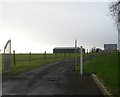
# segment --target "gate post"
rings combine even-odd
[[[3,67],[4,69],[3,68],[4,72],[6,72],[10,71],[11,63],[11,40],[8,40],[4,48],[4,65]]]

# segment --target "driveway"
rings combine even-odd
[[[90,76],[85,74],[81,75],[75,73],[74,70],[74,60],[68,60],[61,62],[57,62],[41,66],[41,67],[28,72],[23,73],[8,79],[4,79],[4,75],[3,78],[2,86],[3,90],[2,91],[3,95],[102,95],[102,94]]]

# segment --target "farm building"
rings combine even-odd
[[[104,44],[104,51],[107,52],[112,52],[117,51],[117,44]]]
[[[75,47],[56,47],[53,49],[53,53],[75,53]],[[78,54],[80,52],[80,48],[78,46],[77,51]]]

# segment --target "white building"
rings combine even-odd
[[[117,51],[117,44],[104,44],[104,51],[107,52],[112,52]]]

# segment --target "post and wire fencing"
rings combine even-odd
[[[6,54],[6,50],[5,53],[1,56],[3,56],[3,63],[2,61],[3,65],[2,64],[3,68],[3,72],[8,72],[14,68],[25,68],[29,67],[27,68],[37,67],[37,66],[51,63],[55,62],[62,61],[69,59],[74,59],[75,53],[57,53],[57,55],[54,53],[46,53],[46,51],[43,53],[31,53],[33,52],[25,53],[16,53],[16,52],[14,49],[13,52],[9,54],[10,53]]]
[[[46,64],[54,62],[62,61],[70,59],[74,60],[75,57],[75,63],[78,67],[77,63],[78,65],[78,59],[76,59],[80,56],[79,51],[79,47],[77,47],[77,40],[75,40],[75,48],[76,49],[72,48],[72,52],[74,50],[76,51],[72,53],[73,52],[57,53],[47,53],[46,51],[42,53],[31,53],[33,52],[25,53],[16,53],[16,52],[14,49],[12,53],[11,52],[11,40],[8,40],[4,48],[4,52],[3,57],[1,61],[3,60],[2,64],[3,70],[3,72],[6,72],[11,70],[11,66],[13,69],[13,67],[17,68],[17,67],[21,68],[25,68],[29,67],[36,66],[43,64]]]

